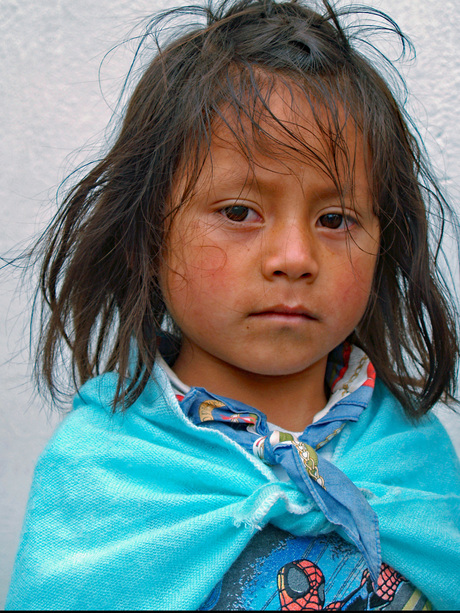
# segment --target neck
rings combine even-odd
[[[269,422],[291,431],[302,431],[312,422],[314,415],[324,407],[327,401],[324,383],[327,357],[300,372],[286,375],[263,375],[242,370],[194,348],[192,353],[184,345],[172,369],[186,385],[205,388],[211,393],[240,401],[259,410],[265,414]]]

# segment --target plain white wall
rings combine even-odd
[[[117,51],[102,68],[101,85],[107,101],[101,96],[98,69],[105,52],[125,38],[134,24],[160,7],[176,4],[168,0],[48,0],[42,4],[31,0],[3,0],[0,9],[0,47],[1,79],[0,114],[2,125],[0,148],[0,256],[41,229],[55,209],[54,197],[57,185],[80,162],[91,157],[90,144],[99,142],[111,114],[110,104],[114,103],[130,58],[129,48]],[[0,605],[4,602],[35,462],[59,418],[45,407],[31,385],[28,349],[28,313],[30,306],[30,293],[16,291],[18,277],[0,273],[0,388],[1,392],[0,459],[1,488],[0,493]],[[458,17],[453,0],[386,0],[372,3],[392,15],[413,41],[417,50],[417,62],[404,70],[410,89],[415,96],[411,101],[418,123],[444,183],[454,201],[458,202],[460,179],[460,141],[458,130],[460,123],[460,48],[458,33]],[[460,443],[459,422],[450,417],[447,422],[451,436]]]

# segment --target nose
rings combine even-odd
[[[274,229],[267,237],[263,259],[263,274],[269,281],[280,276],[292,281],[302,279],[311,282],[316,278],[319,270],[319,260],[314,238],[311,231],[302,224],[291,222]]]

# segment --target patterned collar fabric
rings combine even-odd
[[[181,401],[181,408],[194,424],[218,430],[236,441],[247,451],[271,466],[281,465],[302,493],[315,501],[328,520],[348,536],[365,558],[373,581],[377,581],[381,563],[379,531],[377,517],[361,492],[344,473],[316,452],[338,434],[348,422],[357,421],[371,399],[375,382],[375,371],[366,355],[357,347],[344,344],[330,356],[327,372],[331,393],[328,403],[315,422],[308,426],[298,437],[279,430],[271,431],[263,412],[235,400],[212,394],[203,388],[192,387]]]

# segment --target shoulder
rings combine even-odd
[[[412,444],[420,444],[429,445],[432,441],[436,440],[437,445],[447,449],[451,449],[450,440],[441,422],[433,410],[417,420],[410,419],[406,414],[402,405],[380,380],[376,379],[374,392],[367,408],[363,413],[358,422],[352,426],[354,434],[351,438],[366,444],[383,442],[388,443],[389,439],[399,443],[405,438]]]
[[[383,559],[423,592],[436,608],[451,608],[454,590],[458,582],[457,566],[460,553],[460,534],[458,526],[460,507],[460,464],[449,437],[440,421],[432,411],[415,423],[407,418],[401,405],[381,382],[377,381],[372,400],[357,423],[353,424],[344,432],[337,464],[365,494],[370,504],[378,515]],[[427,573],[427,560],[436,561]]]
[[[124,411],[113,411],[113,400],[117,383],[116,374],[109,373],[88,381],[79,391],[74,400],[74,407],[57,430],[38,462],[34,484],[40,489],[43,482],[51,483],[62,482],[74,486],[76,482],[79,490],[82,483],[99,479],[116,480],[122,475],[133,478],[147,466],[151,468],[160,468],[173,475],[176,466],[182,466],[186,456],[188,469],[202,470],[206,467],[209,471],[228,470],[228,462],[236,469],[254,472],[254,467],[238,444],[216,431],[196,426],[183,414],[168,380],[161,368],[156,367],[154,374],[135,403]]]
[[[51,442],[61,442],[66,439],[71,439],[75,436],[86,438],[99,434],[100,430],[104,430],[106,437],[128,434],[135,437],[146,438],[152,437],[157,430],[178,422],[182,427],[186,427],[188,423],[181,410],[167,377],[161,368],[157,365],[142,392],[133,404],[126,408],[114,407],[114,400],[119,376],[111,371],[87,381],[77,392],[73,401],[73,410],[66,416]]]
[[[107,373],[86,382],[79,390],[74,397],[72,410],[67,414],[53,435],[39,460],[37,467],[57,456],[66,456],[68,460],[75,455],[80,463],[86,456],[94,459],[98,452],[107,454],[107,449],[115,451],[120,449],[119,440],[126,438],[145,438],[144,430],[154,429],[155,415],[174,412],[174,409],[157,381],[149,382],[148,389],[127,411],[113,410],[113,401],[117,384],[117,374]]]
[[[433,411],[437,418],[441,423],[450,438],[458,457],[460,458],[460,414],[448,406],[443,403],[439,403],[434,407]]]
[[[460,471],[459,462],[451,441],[442,424],[432,411],[416,422],[409,419],[405,414],[402,406],[381,381],[377,380],[371,402],[358,421],[349,425],[340,438],[334,458],[335,463],[353,480],[363,481],[363,472],[359,466],[366,466],[366,479],[378,483],[410,485],[416,489],[421,488],[448,494],[460,489]],[[443,475],[443,479],[439,479],[439,475]]]

